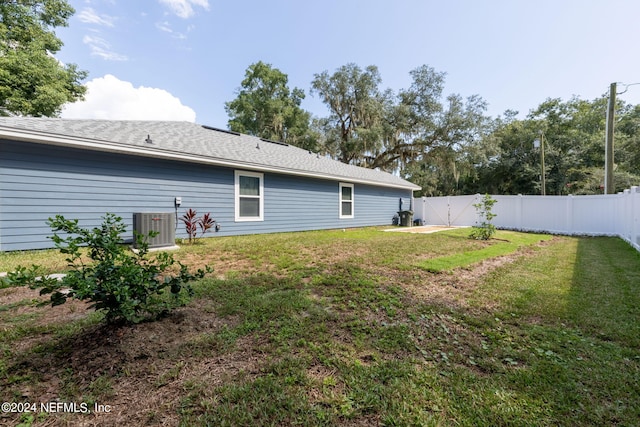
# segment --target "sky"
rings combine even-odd
[[[309,93],[314,75],[352,63],[364,68],[375,64],[382,78],[381,88],[397,91],[411,86],[411,71],[425,64],[446,75],[444,95],[458,94],[465,98],[477,94],[488,103],[487,115],[498,117],[508,110],[517,110],[521,119],[549,98],[592,100],[608,93],[611,82],[618,82],[618,98],[632,105],[640,104],[640,79],[639,30],[640,2],[631,0],[272,0],[68,0],[76,11],[66,28],[55,29],[65,46],[55,55],[62,63],[74,63],[89,73],[85,83],[88,89],[85,101],[64,106],[62,118],[165,120],[184,120],[226,129],[228,118],[223,105],[235,98],[248,66],[261,60],[288,75],[290,88],[298,87],[307,94],[301,106],[317,117],[327,117],[328,111],[317,96]]]

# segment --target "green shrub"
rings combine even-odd
[[[70,270],[61,280],[41,273],[41,268],[35,265],[28,269],[21,266],[7,276],[12,284],[28,285],[33,289],[40,289],[40,295],[51,294],[50,299],[52,306],[63,304],[70,298],[92,301],[90,308],[105,311],[107,323],[119,322],[136,323],[166,313],[172,308],[179,304],[181,293],[193,294],[188,282],[201,278],[212,270],[208,267],[191,274],[188,267],[175,260],[171,254],[159,251],[153,258],[148,257],[147,237],[152,237],[158,233],[153,231],[147,236],[136,234],[138,252],[134,253],[124,246],[121,236],[126,228],[120,217],[107,212],[101,226],[91,229],[84,229],[78,226],[78,220],[68,220],[59,215],[47,222],[53,232],[52,240],[61,253],[66,254]],[[84,263],[81,249],[84,245],[88,247],[87,254],[92,262]],[[163,295],[166,288],[170,289],[171,299]],[[170,269],[175,270],[176,266],[180,270],[174,274],[169,273]],[[66,236],[61,238],[60,232]]]

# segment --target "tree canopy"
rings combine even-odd
[[[396,93],[388,89],[384,91],[379,87],[382,81],[376,66],[370,66],[363,70],[354,64],[347,64],[330,75],[327,71],[315,75],[312,84],[312,93],[317,93],[329,110],[330,116],[322,121],[324,133],[324,145],[327,151],[343,162],[366,167],[394,171],[405,167],[413,162],[419,162],[447,147],[451,148],[459,144],[479,138],[487,119],[484,115],[486,105],[479,96],[471,96],[465,101],[458,95],[452,94],[443,99],[444,75],[425,65],[410,72],[413,79],[411,86]]]
[[[86,76],[86,72],[78,70],[76,64],[62,65],[53,55],[61,49],[62,41],[55,36],[54,28],[66,25],[75,10],[64,0],[5,0],[0,3],[0,115],[58,116],[63,104],[81,99],[87,89],[80,83]]]
[[[604,96],[591,101],[583,100],[575,97],[568,101],[548,98],[521,121],[511,118],[495,121],[491,136],[494,152],[489,161],[475,165],[476,175],[464,183],[463,189],[464,193],[483,192],[503,194],[541,194],[541,148],[534,147],[533,140],[544,138],[546,195],[577,194],[597,194],[603,192],[604,170],[605,115],[608,99]],[[614,179],[616,192],[640,183],[640,149],[638,143],[640,136],[640,119],[638,106],[633,107],[618,101],[616,108],[615,145],[615,164]]]
[[[237,99],[227,104],[231,129],[271,139],[313,141],[305,147],[321,152],[345,163],[396,173],[422,187],[416,195],[448,195],[481,193],[504,194],[542,194],[541,149],[534,146],[534,140],[543,139],[545,162],[545,194],[601,194],[604,176],[604,146],[606,95],[591,101],[575,97],[567,101],[557,98],[549,98],[531,111],[524,119],[518,119],[518,112],[508,110],[497,119],[486,116],[486,102],[476,94],[465,98],[457,94],[444,94],[445,74],[425,65],[410,71],[411,83],[408,88],[395,91],[382,88],[382,76],[374,64],[363,68],[353,63],[339,67],[332,73],[326,70],[313,76],[310,92],[325,104],[329,115],[313,118],[300,107],[304,92],[300,89],[288,90],[286,74],[260,62],[249,67]],[[630,106],[619,100],[616,106],[614,179],[617,191],[640,184],[640,106]],[[292,122],[289,111],[297,111]]]
[[[371,65],[364,70],[354,64],[346,64],[331,75],[326,71],[315,75],[312,85],[312,93],[316,93],[328,108],[330,113],[329,117],[323,120],[321,125],[324,131],[324,148],[344,163],[352,163],[364,166],[371,166],[372,156],[382,149],[382,138],[386,108],[385,98],[378,88],[381,80],[377,67]]]
[[[231,130],[272,140],[279,141],[310,149],[315,147],[315,141],[310,130],[310,121],[311,115],[300,107],[301,101],[306,97],[303,90],[296,88],[290,90],[288,86],[288,76],[270,65],[260,61],[249,66],[238,90],[236,99],[225,104],[225,108],[230,118],[228,125]]]

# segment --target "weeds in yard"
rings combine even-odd
[[[232,275],[216,264],[220,277],[202,279],[194,285],[195,296],[190,305],[168,318],[116,330],[107,337],[109,347],[99,346],[91,337],[100,332],[95,322],[45,322],[37,308],[19,301],[0,305],[0,350],[0,396],[6,400],[19,399],[26,390],[33,399],[55,388],[56,398],[98,400],[116,406],[120,412],[103,419],[108,423],[144,424],[167,420],[176,425],[402,425],[633,425],[640,417],[639,304],[640,256],[620,240],[607,238],[558,238],[510,233],[495,236],[508,241],[487,246],[469,239],[459,230],[431,235],[405,235],[368,229],[345,232],[318,232],[216,239],[205,245],[194,245],[176,256],[218,257],[222,253],[238,262]],[[427,259],[458,256],[456,252],[482,250],[505,243],[498,252],[482,252],[484,258],[522,249],[505,264],[495,263],[485,275],[469,276],[474,264],[464,264],[469,282],[463,290],[448,286],[442,275],[427,272],[415,265]],[[447,287],[443,292],[458,293],[457,305],[429,296],[428,288]],[[81,414],[63,418],[53,413],[45,423],[62,425],[86,422]],[[92,373],[86,367],[110,360],[109,366]],[[11,322],[19,310],[36,315]],[[134,406],[131,393],[148,390]],[[89,348],[77,349],[79,339]]]

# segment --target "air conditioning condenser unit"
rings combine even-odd
[[[134,246],[137,247],[136,239],[135,237],[136,233],[146,237],[149,248],[155,248],[166,247],[175,245],[175,214],[172,212],[158,212],[154,213],[140,212],[133,214]],[[150,231],[155,231],[159,233],[156,236],[151,238],[147,237]]]

